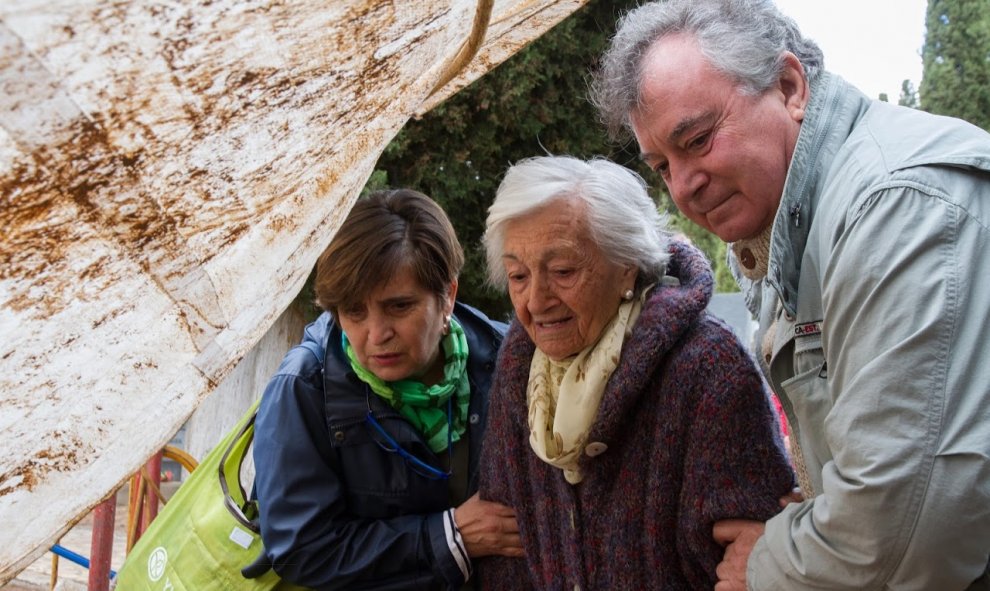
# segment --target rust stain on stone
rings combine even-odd
[[[68,435],[62,431],[54,431],[48,438],[53,441],[53,445],[37,452],[31,457],[21,461],[13,468],[0,475],[0,497],[25,488],[29,493],[52,472],[68,472],[78,468],[79,462],[92,454],[93,449],[77,436]]]
[[[60,284],[48,280],[50,271],[73,264],[67,257],[78,241],[98,239],[109,240],[140,261],[142,250],[153,243],[165,246],[175,245],[174,228],[176,221],[144,200],[133,197],[139,183],[138,164],[141,155],[122,153],[111,146],[100,122],[80,119],[75,122],[72,136],[62,145],[41,147],[15,167],[12,173],[0,179],[0,226],[6,230],[0,241],[0,279],[14,281],[18,288],[5,304],[20,312],[47,303],[39,312],[48,315],[59,312],[58,302],[66,303],[63,292],[76,289],[79,285],[67,281]],[[96,281],[105,275],[106,257],[100,257],[76,274],[83,280]],[[38,291],[47,294],[39,302]]]

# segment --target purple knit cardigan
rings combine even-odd
[[[580,459],[584,480],[577,486],[568,485],[561,471],[541,461],[530,449],[526,399],[527,382],[534,345],[518,322],[513,323],[503,345],[494,382],[482,457],[480,496],[515,508],[526,559],[487,558],[478,563],[483,590],[523,589],[585,591],[712,589],[717,579],[714,570],[724,551],[711,537],[714,521],[727,518],[767,519],[779,511],[778,499],[792,489],[794,479],[782,445],[778,420],[770,404],[769,393],[753,360],[727,326],[704,311],[712,293],[712,273],[706,258],[692,246],[674,242],[668,274],[680,279],[680,287],[655,287],[622,351],[620,363],[608,383],[588,442],[592,454],[606,444],[605,452]]]

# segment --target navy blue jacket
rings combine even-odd
[[[434,456],[418,432],[356,378],[341,348],[341,332],[327,312],[306,327],[304,339],[326,351],[324,373],[313,351],[299,345],[289,351],[265,391],[256,421],[254,451],[262,539],[273,568],[284,580],[313,589],[344,589],[409,590],[459,588],[464,579],[447,545],[442,513],[451,507],[447,481],[427,479],[412,471],[397,454],[386,452],[373,439],[365,419],[370,399],[376,417],[402,446],[437,467],[445,464]],[[471,389],[469,412],[469,495],[477,490],[478,457],[487,419],[488,394],[496,357],[506,326],[459,302],[453,313],[466,332],[469,351],[468,372]]]

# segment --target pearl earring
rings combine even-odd
[[[451,316],[447,314],[444,318],[444,323],[442,327],[442,335],[447,336],[450,332],[450,328]]]
[[[634,292],[632,289],[628,289],[623,293],[622,298],[622,299],[626,301],[630,301],[632,300],[634,296]]]

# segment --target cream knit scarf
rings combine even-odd
[[[532,359],[527,392],[528,418],[531,433],[530,445],[540,459],[563,470],[565,478],[571,484],[579,484],[583,478],[577,463],[584,450],[592,424],[597,414],[607,381],[618,365],[624,340],[641,312],[642,299],[621,303],[616,315],[605,329],[597,342],[572,357],[560,362],[554,362],[537,348]]]

